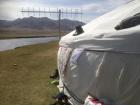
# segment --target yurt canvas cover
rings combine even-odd
[[[135,26],[133,27],[120,30],[115,30],[114,26],[117,26],[120,22],[128,17],[134,16],[135,14],[140,13],[140,0],[135,0],[120,7],[115,10],[100,17],[94,20],[88,24],[83,27],[84,33],[73,37],[74,31],[63,37],[61,39],[59,44],[60,46],[58,53],[58,66],[60,77],[60,82],[59,86],[60,91],[64,91],[70,98],[70,102],[74,105],[82,105],[86,97],[90,94],[99,98],[107,101],[109,105],[140,105],[140,25]]]

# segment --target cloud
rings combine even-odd
[[[107,11],[101,4],[93,3],[91,4],[83,5],[82,7],[85,12],[96,13],[103,13]]]
[[[40,6],[43,10],[46,6],[45,4],[43,4],[35,2],[32,1],[34,0],[27,1],[29,0],[20,1],[22,0],[3,0],[1,1],[0,2],[0,19],[4,20],[7,19],[5,20],[10,20],[23,17],[22,15],[24,14],[21,13],[21,9],[23,8],[25,9],[26,7],[26,9],[30,8],[30,9],[34,8],[35,10],[39,10]],[[47,5],[47,7],[51,7],[50,8],[53,6]]]
[[[90,11],[90,13],[95,13],[100,14],[105,13],[121,5],[127,3],[125,2],[133,1],[131,0],[104,0],[100,1],[93,3],[83,5],[82,7],[86,12]]]
[[[94,18],[99,16],[113,9],[126,2],[131,1],[129,0],[22,0],[0,0],[0,19],[12,19],[20,17],[22,17],[22,15],[20,11],[22,7],[27,8],[33,8],[37,9],[41,8],[42,9],[47,8],[45,9],[52,8],[82,8],[84,11],[85,12],[84,19],[85,20],[87,21],[92,19],[92,17]]]
[[[133,0],[104,0],[104,2],[107,2],[111,7],[115,6],[116,7],[126,3],[131,1]]]
[[[52,5],[51,4],[58,6],[65,6],[63,5],[68,6],[73,6],[71,7],[76,6],[77,6],[85,4],[93,3],[94,2],[98,0],[36,0],[36,2],[41,3],[48,4]]]

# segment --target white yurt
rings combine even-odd
[[[134,0],[94,20],[87,24],[82,27],[84,32],[78,35],[75,35],[75,30],[61,38],[59,44],[58,59],[57,57],[58,63],[58,68],[60,77],[59,81],[59,85],[58,87],[60,91],[62,91],[69,96],[69,101],[74,105],[84,105],[85,99],[90,95],[96,97],[101,100],[107,105],[140,105],[140,25],[135,25],[130,27],[119,29],[115,29],[116,26],[123,23],[123,21],[133,17],[139,15],[140,11],[140,0]]]

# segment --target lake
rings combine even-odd
[[[25,38],[11,39],[6,39],[0,40],[0,51],[10,50],[11,49],[15,49],[17,47],[25,46],[26,45],[30,45],[43,43],[47,43],[51,41],[59,40],[59,37],[42,37],[38,38]]]

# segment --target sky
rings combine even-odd
[[[83,10],[83,14],[81,18],[81,15],[72,15],[64,14],[63,13],[62,18],[67,18],[79,20],[87,23],[88,22],[112,10],[126,3],[131,0],[0,0],[0,20],[12,20],[17,18],[21,18],[29,16],[34,16],[39,17],[39,16],[38,14],[28,14],[26,13],[22,14],[21,11],[23,9],[29,9],[29,10],[34,8],[34,10],[49,10],[50,7],[50,10],[55,10],[58,8],[63,10],[64,11],[71,11],[71,8],[74,12],[77,8],[80,13],[81,9]],[[46,15],[42,14],[40,15],[42,17],[46,16],[50,18],[54,18],[57,19],[57,15],[47,14]]]

